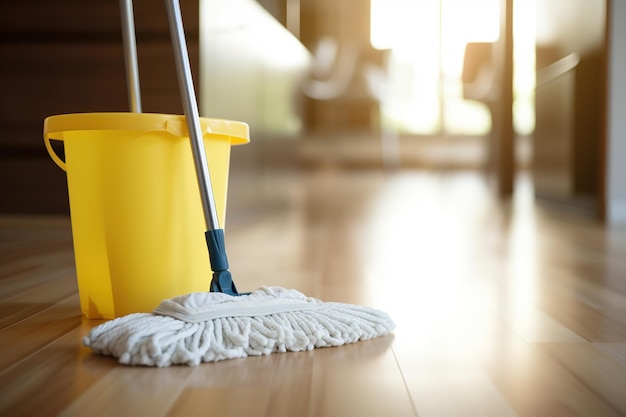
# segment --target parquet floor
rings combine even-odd
[[[548,210],[534,203],[529,179],[521,177],[515,199],[504,203],[493,199],[482,177],[474,173],[343,171],[318,169],[302,172],[270,172],[246,179],[246,186],[259,190],[264,199],[244,216],[233,215],[226,231],[231,270],[240,289],[253,289],[261,285],[292,287],[323,300],[365,304],[388,311],[398,325],[391,336],[341,347],[226,361],[198,366],[158,369],[122,366],[111,358],[94,355],[81,345],[81,337],[97,323],[81,318],[76,286],[69,218],[0,216],[0,416],[9,416],[329,416],[497,416],[594,417],[626,415],[626,229],[607,228],[591,220]]]

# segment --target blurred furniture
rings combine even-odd
[[[479,101],[491,107],[498,98],[498,91],[495,84],[496,78],[494,59],[494,44],[490,42],[471,42],[466,45],[464,56],[464,60],[462,76],[463,90],[463,95],[465,99]]]
[[[308,97],[315,100],[336,100],[346,94],[351,83],[357,72],[357,63],[359,59],[359,49],[356,45],[349,43],[340,47],[339,43],[335,38],[328,36],[321,38],[313,52],[313,57],[307,78],[303,81],[302,88],[303,93]]]
[[[378,102],[378,124],[380,137],[382,161],[384,166],[388,168],[394,168],[400,166],[400,140],[397,128],[390,123],[385,115],[385,109],[389,102],[390,90],[389,78],[387,64],[388,56],[392,51],[384,51],[384,56],[382,65],[378,65],[374,63],[368,63],[364,65],[363,71],[367,84],[369,94]]]
[[[470,43],[466,45],[462,78],[464,98],[484,102],[489,108],[492,120],[492,128],[486,151],[487,155],[486,168],[488,178],[496,195],[507,198],[513,194],[516,171],[516,164],[514,152],[515,144],[515,134],[513,124],[513,0],[499,0],[500,18],[500,37],[495,43]]]
[[[333,37],[325,36],[320,39],[314,50],[308,77],[303,80],[302,91],[309,99],[319,103],[325,103],[326,109],[324,117],[326,125],[331,128],[331,133],[336,134],[340,130],[351,126],[341,114],[351,111],[350,105],[356,102],[375,103],[376,108],[371,110],[378,115],[377,120],[369,120],[368,128],[377,127],[379,131],[382,161],[385,167],[396,167],[400,162],[398,133],[385,121],[383,110],[388,92],[388,77],[386,69],[386,56],[389,51],[379,51],[381,56],[376,59],[369,59],[363,56],[362,50],[353,42],[346,42],[343,46]]]
[[[302,91],[308,99],[308,122],[310,130],[322,130],[334,134],[351,129],[368,129],[371,124],[370,116],[373,105],[377,106],[376,100],[369,95],[362,71],[364,49],[354,40],[340,40],[331,36],[322,36],[316,43],[313,49],[312,60],[310,70],[302,85]]]
[[[537,75],[536,90],[536,124],[533,149],[533,174],[536,194],[539,199],[550,204],[587,213],[592,216],[601,217],[604,198],[603,189],[605,167],[604,143],[606,139],[606,38],[607,34],[606,13],[606,0],[546,0],[537,3],[537,35],[536,58]]]
[[[487,42],[470,42],[466,44],[464,55],[462,78],[463,98],[467,100],[472,100],[482,103],[488,107],[491,118],[492,126],[492,130],[489,135],[486,152],[486,168],[492,171],[495,163],[495,156],[494,151],[497,139],[494,127],[497,122],[497,107],[501,96],[497,80],[497,70],[495,60],[495,43]]]

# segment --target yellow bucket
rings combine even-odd
[[[51,116],[44,121],[44,138],[46,147],[55,163],[67,173],[67,177],[77,278],[82,312],[88,318],[112,318],[136,312],[150,312],[164,299],[192,292],[209,290],[212,275],[204,235],[205,225],[195,169],[184,116],[141,113],[85,113]],[[200,118],[216,206],[222,229],[225,216],[227,187],[231,145],[249,143],[249,129],[246,123],[224,120]],[[50,140],[64,141],[65,162],[54,151]]]

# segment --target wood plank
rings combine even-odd
[[[610,343],[597,343],[593,346],[602,352],[609,357],[625,366],[626,364],[626,344]]]
[[[313,416],[312,412],[313,375],[314,363],[318,352],[313,351],[311,352],[302,352],[291,354],[285,354],[275,355],[276,366],[271,383],[266,415],[279,417],[300,416]]]
[[[179,416],[202,415],[209,410],[217,415],[224,416],[259,416],[272,415],[267,413],[271,383],[276,365],[276,355],[262,357],[252,357],[241,359],[229,360],[200,366],[190,380],[176,403],[168,415],[170,417]]]
[[[311,392],[312,402],[309,416],[337,416],[356,415],[365,417],[386,416],[417,416],[411,401],[408,396],[402,373],[390,348],[391,337],[384,337],[337,348],[321,349],[315,352]]]
[[[542,306],[548,314],[586,340],[592,342],[608,342],[621,343],[626,342],[626,311],[621,307],[617,308],[611,307],[595,308],[580,300],[580,296],[564,286],[550,288],[545,293]]]
[[[129,367],[121,365],[116,365],[107,373],[100,378],[79,396],[75,397],[73,402],[58,415],[61,416],[90,416],[107,415],[123,417],[128,416],[165,416],[180,394],[186,382],[193,373],[195,368],[187,367],[152,368],[140,367]]]
[[[207,409],[224,416],[290,416],[294,415],[311,416],[321,415],[338,416],[354,413],[365,416],[382,416],[391,411],[395,415],[413,415],[412,407],[404,389],[402,378],[389,347],[390,338],[382,338],[375,340],[338,348],[320,349],[310,352],[275,354],[266,357],[231,360],[202,366],[193,375],[169,416],[196,415]],[[378,399],[382,392],[393,405],[390,409],[387,403],[383,406]],[[334,369],[329,374],[328,368]]]
[[[192,416],[198,416],[212,414],[227,417],[249,416],[252,417],[269,415],[265,413],[268,397],[267,388],[261,387],[252,388],[248,387],[243,388],[239,387],[229,387],[227,388],[216,388],[208,390],[201,388],[193,388],[185,390],[180,397],[174,409],[167,415],[170,417],[179,416],[183,417]]]
[[[418,416],[437,416],[478,415],[483,416],[518,416],[517,412],[498,387],[480,361],[481,354],[491,358],[491,346],[508,345],[510,337],[517,337],[504,322],[493,314],[472,309],[455,309],[450,306],[441,305],[440,311],[426,312],[432,310],[430,306],[424,308],[424,312],[398,320],[398,328],[395,332],[396,339],[394,350]],[[443,304],[442,300],[436,299],[433,304]]]
[[[550,342],[579,343],[585,342],[585,339],[544,312],[537,307],[531,308],[516,317],[501,318],[515,333],[528,343],[546,343]]]
[[[20,362],[6,364],[1,368],[0,377],[0,415],[6,416],[55,416],[112,369],[111,359],[93,355],[81,345],[82,338],[93,324],[89,325],[81,324]]]
[[[585,416],[618,416],[623,414],[597,394],[596,387],[587,385],[560,363],[544,354],[541,350],[522,342],[509,341],[494,344],[491,351],[481,357],[481,365],[493,383],[514,410],[521,416],[544,416],[548,417]]]
[[[12,326],[0,331],[0,349],[3,353],[0,357],[0,369],[4,369],[37,352],[62,336],[70,332],[81,325],[82,321],[78,294],[74,294],[64,300],[21,321]]]
[[[17,262],[8,264],[6,269],[19,270],[18,274],[12,271],[7,275],[3,275],[0,279],[0,300],[4,301],[8,301],[17,297],[21,297],[43,285],[49,285],[54,282],[63,282],[62,287],[70,287],[71,290],[76,288],[71,286],[71,280],[76,281],[76,277],[75,268],[72,261],[59,261],[59,253],[54,253],[50,259],[50,262],[45,262],[45,257],[31,257],[28,262]],[[45,264],[39,264],[42,260]]]
[[[41,283],[8,300],[4,299],[0,304],[0,331],[25,319],[35,314],[51,308],[56,304],[71,296],[78,294],[76,279],[72,268],[71,270],[57,269],[60,274],[59,279],[52,280],[48,282]]]
[[[620,362],[607,355],[593,344],[585,343],[570,343],[568,344],[545,344],[540,347],[554,358],[568,370],[585,385],[593,388],[594,393],[605,400],[611,407],[622,415],[626,415],[626,396],[624,396],[624,387],[626,387],[626,364]]]
[[[418,415],[422,417],[472,415],[503,417],[518,416],[516,412],[483,370],[475,363],[470,360],[455,358],[447,358],[434,354],[418,357],[399,357],[399,362],[405,376],[410,394]]]

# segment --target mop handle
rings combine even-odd
[[[211,231],[220,229],[217,217],[209,172],[202,136],[198,110],[189,61],[179,2],[178,0],[166,0],[170,28],[181,97],[191,142],[193,155],[207,230]]]
[[[142,113],[138,66],[135,32],[133,12],[132,0],[120,0],[120,10],[125,62],[127,83],[130,108],[133,113]]]

